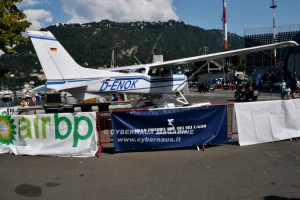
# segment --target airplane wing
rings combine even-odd
[[[232,56],[237,55],[251,53],[262,51],[275,49],[289,47],[294,47],[298,46],[298,43],[294,41],[285,41],[287,42],[283,42],[265,45],[259,46],[240,49],[221,52],[203,55],[185,58],[167,61],[148,64],[142,65],[131,66],[130,68],[139,68],[144,66],[155,67],[167,67],[171,65],[175,65],[186,64],[201,61],[206,61],[223,58]],[[123,68],[124,67],[119,67],[121,68],[116,68],[110,70],[119,70]]]
[[[135,69],[145,67],[151,67],[149,68],[158,67],[170,67],[170,65],[175,65],[186,64],[201,61],[206,61],[223,58],[232,56],[237,55],[251,53],[262,51],[275,49],[289,47],[294,47],[298,46],[298,43],[294,41],[285,41],[287,42],[283,42],[265,45],[240,49],[221,52],[203,55],[172,60],[168,61],[160,62],[145,64],[140,64],[131,66],[127,66],[107,69],[107,70],[112,71],[132,71]]]
[[[171,65],[176,65],[185,64],[202,61],[208,61],[232,56],[237,55],[251,53],[262,51],[288,47],[294,47],[298,46],[298,43],[294,41],[287,41],[285,42],[277,43],[259,46],[253,47],[234,50],[215,53],[197,56],[179,59],[173,60],[157,63],[150,64],[150,68],[153,67],[168,67]],[[203,68],[203,66],[198,69],[180,85],[173,91],[176,91],[195,74]]]

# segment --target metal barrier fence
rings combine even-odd
[[[111,128],[111,112],[109,111],[102,111],[104,112],[100,112],[97,117],[97,127],[99,139],[99,149],[102,149],[103,145],[106,144],[112,143]]]
[[[98,155],[99,157],[101,153],[104,145],[111,144],[113,144],[113,138],[111,128],[112,128],[111,119],[111,113],[114,112],[123,112],[142,111],[148,111],[148,109],[131,109],[129,110],[123,110],[105,111],[99,112],[97,116],[97,127],[99,142]]]
[[[236,134],[238,134],[237,129],[237,125],[235,112],[234,103],[230,103],[232,104],[226,104],[227,108],[227,135],[230,136]]]
[[[131,109],[127,110],[121,110],[107,111],[99,112],[97,116],[97,128],[99,140],[98,156],[100,157],[102,151],[104,147],[104,146],[113,148],[113,140],[111,118],[111,113],[114,112],[133,112],[148,111],[148,109]],[[231,104],[215,104],[209,105],[207,106],[225,105],[227,108],[227,140],[231,139],[232,135],[237,134],[238,134],[237,130],[236,119],[234,105],[233,103]],[[203,149],[205,148],[203,144]]]

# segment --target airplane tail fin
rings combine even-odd
[[[59,90],[66,89],[69,87],[74,87],[75,79],[78,88],[86,84],[90,79],[84,79],[89,78],[95,77],[95,70],[90,69],[81,67],[70,55],[58,41],[51,32],[47,31],[28,31],[29,37],[31,40],[43,69],[47,79],[47,87],[53,89]],[[82,80],[79,82],[86,82],[83,84],[79,84],[78,80]],[[84,74],[82,72],[84,68]]]

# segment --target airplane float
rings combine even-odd
[[[70,55],[58,41],[50,31],[28,31],[29,38],[31,39],[39,60],[47,78],[46,87],[52,89],[59,91],[66,91],[70,93],[80,101],[98,96],[102,93],[120,93],[150,95],[166,94],[175,93],[181,96],[177,100],[183,104],[189,104],[183,95],[187,90],[187,81],[193,77],[188,77],[182,73],[178,74],[174,71],[174,66],[201,61],[208,61],[240,54],[250,53],[279,48],[298,46],[297,42],[291,41],[277,43],[254,47],[209,54],[173,60],[155,63],[142,64],[124,67],[101,69],[93,69],[80,66]],[[200,67],[193,75],[201,69]]]

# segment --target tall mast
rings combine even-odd
[[[277,4],[275,0],[272,0],[270,8],[273,9],[273,43],[276,43],[276,39],[275,24],[275,9],[277,8]],[[276,64],[277,62],[276,63],[277,58],[275,57],[277,57],[276,53],[276,49],[274,49],[274,66],[276,66]]]
[[[226,0],[223,0],[223,30],[224,34],[223,32],[224,36],[224,50],[226,51],[228,50],[228,46],[227,33],[227,17],[226,4]]]

